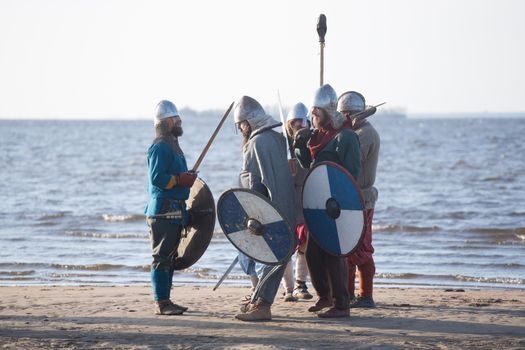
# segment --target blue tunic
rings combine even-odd
[[[173,175],[177,175],[188,170],[185,157],[175,152],[171,146],[163,142],[152,144],[148,151],[148,166],[149,170],[148,177],[148,191],[151,199],[145,209],[146,216],[150,216],[159,214],[165,200],[169,200],[171,204],[169,211],[183,210],[183,215],[185,215],[185,205],[184,201],[189,198],[190,188],[175,186],[170,189],[165,189]]]

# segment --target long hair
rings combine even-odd
[[[251,125],[248,123],[247,123],[248,125],[249,126],[241,131],[243,139],[242,140],[242,147],[247,143],[251,135],[252,131]]]
[[[295,134],[296,132],[292,127],[293,120],[288,120],[285,125],[286,135],[283,135],[287,138],[288,142],[287,145],[291,146],[289,148],[290,155],[293,159],[294,155],[293,150],[291,145],[293,145],[294,139]]]
[[[171,146],[171,147],[176,153],[180,155],[185,155],[179,145],[178,138],[172,135],[172,131],[168,123],[168,119],[162,119],[159,123],[155,125],[155,139],[153,140],[153,144],[162,142],[166,143]]]

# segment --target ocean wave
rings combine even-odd
[[[0,263],[0,268],[3,270],[10,270],[9,273],[17,274],[18,272],[27,273],[19,270],[27,269],[25,270],[33,272],[34,269],[46,269],[65,270],[98,271],[122,270],[141,271],[150,271],[150,265],[135,265],[135,266],[115,264],[93,264],[83,265],[67,264],[47,263],[43,263],[35,262],[37,263],[8,262]]]
[[[134,266],[125,265],[105,264],[80,265],[66,264],[49,264],[49,267],[56,269],[75,270],[101,271],[120,270],[124,270],[143,271],[145,272],[150,271],[150,265]]]
[[[484,269],[497,268],[504,270],[511,269],[521,269],[525,268],[525,265],[518,263],[483,263],[467,262],[452,260],[446,261],[441,262],[441,266],[463,267],[471,267]],[[487,258],[491,258],[489,255]]]
[[[184,270],[185,272],[192,273],[198,277],[198,278],[205,279],[217,280],[221,278],[223,274],[222,272],[220,273],[209,268],[200,268],[193,266]],[[242,274],[241,275],[233,273],[231,273],[225,278],[228,280],[248,280],[249,276]]]
[[[502,182],[507,183],[515,181],[515,179],[514,177],[506,176],[489,176],[484,178],[480,181],[487,182]]]
[[[422,226],[400,225],[390,224],[388,225],[373,225],[373,231],[378,232],[406,232],[410,233],[429,232],[435,232],[440,230],[441,228],[437,226],[432,226],[428,227]]]
[[[460,159],[450,166],[451,171],[452,170],[461,169],[473,170],[480,169],[480,167],[476,164],[470,163],[463,159]]]
[[[21,242],[30,240],[26,237],[21,236],[23,237],[10,237],[1,239],[4,241],[11,242]]]
[[[378,273],[374,276],[377,278],[388,279],[411,279],[409,280],[421,279],[443,281],[456,281],[469,282],[486,283],[497,284],[520,285],[525,284],[525,279],[509,277],[479,277],[475,276],[453,275],[428,275],[424,274],[404,273]]]
[[[423,275],[411,273],[376,273],[375,276],[376,278],[393,279],[413,279],[423,277]]]
[[[488,228],[471,228],[464,231],[478,234],[485,235],[489,238],[492,239],[492,243],[500,244],[501,243],[517,241],[522,242],[524,241],[525,233],[525,227],[511,228],[494,228],[490,227]]]
[[[34,281],[35,279],[31,277],[17,276],[15,277],[0,277],[0,281],[5,281],[9,282],[14,281]]]
[[[145,220],[145,216],[143,215],[136,214],[130,215],[121,215],[103,214],[101,218],[105,221],[112,222],[119,222],[136,221],[140,221]]]
[[[465,220],[474,217],[479,214],[477,212],[469,211],[453,211],[451,212],[446,212],[436,216],[435,218],[442,219],[446,219]]]
[[[148,238],[148,235],[143,233],[109,233],[97,232],[75,231],[64,231],[64,235],[68,236],[77,237],[91,238],[116,239],[133,239],[137,238],[141,239]]]
[[[205,278],[203,279],[214,278],[212,277],[216,275],[212,273],[212,269],[208,268],[201,268],[193,266],[184,270],[185,272],[192,273],[198,277],[199,278]]]
[[[32,225],[32,226],[39,227],[54,226],[58,225],[58,223],[49,221],[44,221],[40,222],[36,222],[38,223]]]
[[[447,246],[445,250],[460,251],[459,255],[460,255],[467,249],[470,251],[474,250],[478,251],[482,251],[485,252],[493,245],[488,242],[470,241],[465,241],[464,244],[460,245],[455,245]]]
[[[525,234],[525,229],[524,227],[512,228],[504,228],[488,227],[486,228],[471,228],[467,230],[467,231],[475,233],[490,234],[494,233],[498,234],[502,233],[519,234]]]
[[[62,218],[71,213],[71,211],[63,211],[61,212],[60,212],[45,214],[41,216],[36,220],[40,221],[45,221],[49,220]]]
[[[85,278],[100,277],[100,275],[98,274],[92,274],[86,273],[88,274],[72,273],[51,273],[47,276],[50,278],[60,279],[79,278]],[[118,275],[110,274],[104,274],[104,277],[114,277]]]
[[[525,279],[518,278],[502,277],[479,277],[469,276],[456,275],[452,276],[455,280],[467,282],[493,283],[498,284],[525,284]]]
[[[35,270],[29,270],[27,271],[0,271],[0,276],[24,276],[33,275],[35,272]]]

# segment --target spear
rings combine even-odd
[[[386,102],[384,102],[379,104],[368,108],[352,116],[352,119],[354,119],[355,123],[365,119],[374,114],[379,106],[386,104]]]
[[[287,146],[289,153],[289,154],[292,158],[296,158],[292,155],[294,154],[293,149],[289,141],[289,140],[286,129],[286,121],[284,115],[281,99],[280,94],[278,89],[277,91],[279,108],[280,116],[282,127],[283,136],[285,137]]]
[[[213,289],[214,292],[221,284],[231,271],[237,263],[238,261],[238,255],[233,261],[226,271],[221,277]]]
[[[197,161],[192,169],[193,172],[196,172],[201,163],[215,138],[230,112],[233,107],[234,103],[235,102],[232,102],[220,121],[214,132],[211,136],[203,151],[201,153]]]

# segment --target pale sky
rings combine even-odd
[[[157,102],[162,99],[172,100],[179,108],[190,107],[197,110],[224,109],[242,94],[252,96],[266,106],[277,104],[277,89],[285,107],[301,101],[308,105],[319,82],[319,46],[316,26],[319,13],[327,16],[324,76],[339,94],[351,89],[365,94],[368,105],[387,101],[389,107],[404,107],[407,113],[525,112],[525,1],[515,0],[293,0],[232,0],[154,1],[110,0],[0,0],[0,118],[150,118]]]

